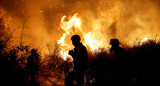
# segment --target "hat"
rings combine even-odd
[[[72,41],[80,41],[81,40],[79,35],[73,35],[71,38]]]
[[[32,49],[31,52],[32,53],[36,53],[38,51],[36,49]]]
[[[119,45],[120,43],[118,39],[111,39],[110,42],[111,45]]]

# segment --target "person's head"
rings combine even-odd
[[[33,54],[37,53],[37,50],[33,49],[31,51],[32,55]]]
[[[111,39],[110,41],[110,45],[115,46],[119,46],[120,43],[118,39]]]
[[[72,43],[75,47],[80,44],[80,40],[81,40],[79,35],[74,35],[71,37]]]

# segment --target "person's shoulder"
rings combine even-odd
[[[80,49],[81,48],[86,49],[86,46],[81,43]]]
[[[119,47],[119,49],[124,50],[122,47]]]
[[[123,53],[127,52],[124,50],[126,49],[124,49],[121,47],[119,47],[119,50]]]

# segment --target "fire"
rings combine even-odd
[[[81,23],[82,23],[80,18],[76,16],[78,15],[77,14],[78,13],[74,14],[72,18],[67,22],[64,21],[66,17],[67,16],[63,16],[61,20],[61,28],[65,31],[66,31],[67,36],[68,35],[77,33],[78,29],[79,31],[83,31],[81,29]]]
[[[78,32],[82,32],[81,27],[82,21],[81,20],[77,15],[77,13],[73,15],[69,20],[70,21],[65,21],[65,20],[67,16],[63,16],[61,20],[61,25],[60,23],[61,30],[62,28],[65,32],[63,35],[59,41],[58,39],[58,44],[60,45],[61,49],[60,53],[64,60],[68,57],[70,57],[68,54],[68,49],[67,49],[63,48],[66,47],[68,48],[69,46],[69,45],[65,43],[65,40],[67,35],[71,35],[78,34]]]
[[[89,33],[84,35],[85,41],[85,45],[88,45],[93,53],[95,50],[98,50],[98,47],[96,46],[95,45],[96,42],[94,38],[91,34],[91,32],[89,32]]]
[[[149,38],[148,37],[144,37],[142,41],[143,42],[147,41]]]
[[[152,40],[154,38],[150,37],[144,37],[141,41],[141,43],[145,42],[149,40]]]
[[[82,28],[81,27],[82,23],[81,18],[76,15],[78,15],[77,13],[75,14],[67,21],[65,21],[65,20],[67,16],[63,16],[61,20],[61,25],[60,23],[61,30],[62,28],[65,32],[61,38],[62,39],[58,40],[58,44],[59,44],[61,49],[60,53],[63,59],[66,60],[67,57],[71,57],[68,55],[68,49],[66,49],[66,47],[68,48],[71,46],[67,44],[66,45],[66,40],[65,40],[67,35],[72,35],[77,34],[81,36],[81,38],[83,37],[85,41],[84,40],[84,45],[89,47],[89,49],[93,52],[99,48],[96,46],[95,45],[96,41],[95,41],[94,37],[91,32],[87,33],[87,34],[83,32]]]
[[[67,34],[63,34],[63,35],[59,41],[58,39],[58,44],[61,44],[61,46],[65,46],[66,44],[64,42],[65,38]]]
[[[105,37],[96,36],[97,32],[96,31],[90,32],[84,32],[83,29],[86,29],[84,28],[82,29],[82,23],[83,23],[80,17],[79,18],[77,13],[75,14],[71,17],[64,16],[61,18],[61,22],[60,25],[61,29],[65,31],[65,32],[62,36],[58,41],[58,43],[60,46],[60,54],[63,59],[66,60],[67,57],[71,57],[72,56],[68,55],[68,52],[70,48],[70,45],[66,43],[66,39],[69,39],[66,37],[71,36],[76,34],[80,35],[81,39],[85,39],[81,41],[83,42],[82,43],[86,46],[89,51],[93,52],[98,51],[99,48],[103,48],[108,44],[104,42],[106,42],[104,38]],[[142,43],[150,39],[153,39],[150,37],[144,37],[140,42]]]

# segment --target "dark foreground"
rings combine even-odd
[[[87,86],[119,86],[120,84],[124,86],[143,86],[147,85],[154,86],[159,82],[157,78],[160,72],[159,71],[159,67],[160,47],[160,43],[155,41],[156,40],[148,40],[148,41],[142,44],[136,45],[132,47],[125,47],[126,54],[124,58],[120,61],[122,61],[121,65],[118,65],[117,62],[116,56],[110,53],[108,53],[104,50],[102,48],[101,52],[95,53],[89,53],[89,64],[88,69],[85,75],[85,80],[84,84]],[[39,66],[39,68],[35,76],[35,80],[33,81],[31,80],[31,76],[26,64],[26,60],[30,54],[29,50],[31,49],[28,46],[16,47],[11,50],[7,51],[2,45],[1,43],[0,63],[1,73],[1,84],[3,84],[6,86],[14,85],[17,86],[37,86],[56,85],[60,86],[60,85],[64,86],[64,80],[65,76],[69,72],[65,69],[70,68],[70,72],[72,69],[70,64],[70,66],[66,66],[66,61],[62,60],[61,58],[54,54],[45,57],[46,59],[40,61]]]

